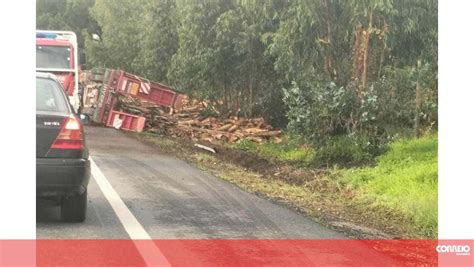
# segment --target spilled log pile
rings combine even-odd
[[[221,141],[233,143],[240,139],[247,139],[259,143],[272,138],[277,142],[281,141],[280,136],[282,131],[274,129],[261,118],[239,118],[235,116],[225,117],[218,114],[218,112],[205,102],[193,101],[186,100],[179,113],[172,112],[173,110],[137,99],[129,96],[119,95],[117,109],[120,111],[145,117],[146,119],[145,131],[168,135],[174,137],[185,137],[197,141],[206,141],[210,142]]]

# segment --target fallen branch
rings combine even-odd
[[[215,149],[214,149],[210,147],[198,144],[195,144],[196,147],[206,150],[213,153],[216,153]]]

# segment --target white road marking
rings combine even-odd
[[[91,156],[90,160],[91,164],[91,172],[99,187],[113,209],[128,234],[134,243],[144,260],[147,266],[171,266],[163,254],[152,240],[149,235],[128,208],[114,189],[105,176],[95,163]]]

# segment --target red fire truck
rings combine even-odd
[[[61,82],[70,99],[70,101],[76,111],[78,110],[80,104],[78,92],[79,86],[78,50],[77,37],[75,33],[70,31],[52,31],[36,30],[36,71],[41,72],[46,72],[54,74]]]

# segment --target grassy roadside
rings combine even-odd
[[[418,233],[424,237],[437,238],[437,199],[438,179],[437,148],[438,140],[436,136],[427,136],[417,139],[407,139],[398,141],[391,144],[388,152],[380,156],[375,167],[339,170],[337,174],[338,178],[350,189],[357,192],[357,197],[353,200],[380,210],[387,209],[396,210],[405,216],[410,224],[409,231]]]
[[[405,140],[393,144],[388,152],[379,158],[376,166],[371,167],[340,169],[342,168],[318,169],[306,168],[303,159],[313,157],[311,149],[301,147],[294,149],[284,144],[279,147],[275,144],[263,145],[259,149],[267,150],[268,154],[264,155],[254,150],[250,153],[245,148],[217,147],[218,154],[211,154],[194,147],[190,140],[176,139],[145,133],[133,135],[143,141],[156,145],[161,151],[172,154],[193,164],[246,190],[283,204],[309,216],[321,223],[340,229],[356,238],[422,238],[435,237],[437,233],[436,213],[437,209],[437,171],[429,171],[437,167],[437,137],[422,138],[414,142]],[[268,157],[282,150],[288,151],[287,161],[280,159],[276,161],[268,160]]]
[[[418,139],[402,139],[392,143],[384,154],[377,158],[372,167],[334,168],[327,175],[331,180],[355,196],[349,202],[360,209],[360,213],[369,212],[375,213],[369,217],[382,218],[387,216],[393,220],[398,219],[399,228],[413,236],[436,238],[437,233],[437,135],[431,134]],[[344,155],[343,149],[350,151],[354,159],[364,159],[363,153],[358,153],[357,149],[349,148],[340,149],[342,141],[331,147],[326,147],[324,151],[319,151],[304,145],[297,145],[286,142],[279,144],[269,142],[258,145],[243,140],[235,145],[235,147],[261,156],[270,160],[281,160],[295,163],[300,167],[308,166],[329,155]],[[389,220],[383,223],[390,224]]]

